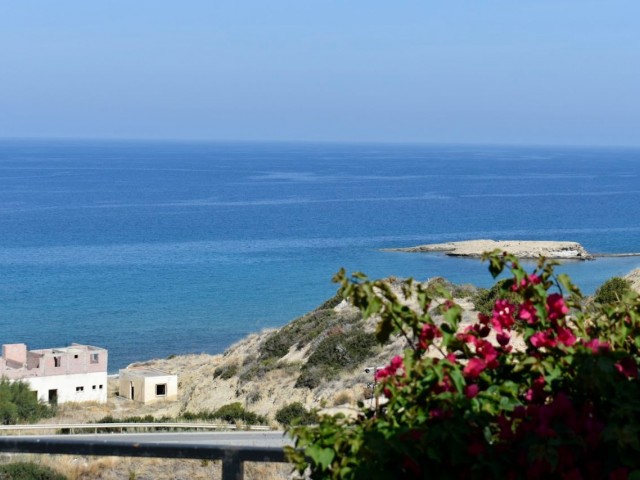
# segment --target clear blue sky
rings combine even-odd
[[[640,0],[425,0],[396,2],[372,0],[194,0],[183,2],[156,0],[29,0],[0,2],[0,137],[72,137],[191,138],[221,140],[305,140],[640,145]]]

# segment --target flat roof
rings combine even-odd
[[[121,369],[119,373],[134,376],[147,377],[170,376],[178,376],[168,372],[153,368],[127,368],[125,369]]]

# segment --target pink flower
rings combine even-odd
[[[572,346],[576,342],[576,338],[571,329],[567,328],[558,328],[558,341],[566,346]]]
[[[510,330],[515,321],[514,318],[516,311],[515,307],[509,301],[502,299],[500,299],[495,302],[491,320],[494,327],[500,334],[504,329]]]
[[[540,283],[541,279],[535,273],[531,273],[533,274],[524,277],[519,283],[514,279],[514,282],[511,288],[512,291],[517,291],[521,289],[525,289],[529,285],[535,285]]]
[[[498,366],[497,357],[498,359],[498,352],[494,346],[490,342],[483,340],[479,340],[476,344],[476,353],[481,356],[484,361],[486,362],[486,366],[490,368],[494,368]]]
[[[396,375],[397,371],[403,368],[403,358],[398,355],[393,358],[388,366],[380,369],[377,369],[374,376],[376,380],[381,380],[392,375]]]
[[[543,332],[537,332],[531,336],[529,340],[532,345],[537,348],[548,347],[546,348],[556,347],[557,343],[556,339],[555,339],[551,330],[548,330]]]
[[[422,328],[419,339],[418,347],[423,350],[426,350],[433,340],[438,337],[442,336],[440,329],[436,326],[432,324],[425,324]]]
[[[477,358],[473,358],[468,361],[466,366],[464,367],[463,372],[464,375],[470,378],[476,378],[486,369],[487,365],[485,361],[481,359]]]
[[[603,342],[596,338],[596,339],[589,340],[591,341],[585,343],[584,346],[592,350],[592,352],[596,354],[601,352],[602,351],[608,351],[610,347],[609,343],[607,342]]]
[[[615,368],[622,374],[629,378],[638,378],[638,368],[636,363],[634,359],[630,357],[626,357],[621,360],[615,364]]]
[[[510,337],[508,334],[504,333],[497,333],[496,338],[497,342],[502,346],[506,346],[509,342],[510,341]]]
[[[375,380],[379,381],[382,380],[390,375],[390,372],[387,366],[386,368],[376,369],[374,376]]]
[[[543,394],[544,387],[546,383],[544,376],[538,376],[532,383],[531,388],[527,391],[525,395],[525,399],[529,402],[536,402],[542,400],[544,395]]]
[[[457,359],[454,353],[448,353],[445,358],[447,360],[452,363],[457,363]]]
[[[535,307],[531,301],[528,300],[519,306],[518,317],[523,320],[529,324],[534,324],[538,320],[537,316],[537,312]]]
[[[397,355],[391,361],[390,367],[392,368],[394,373],[399,369],[403,367],[403,359],[401,356]]]
[[[476,384],[470,384],[465,387],[465,396],[470,399],[476,397],[479,392],[479,386]]]
[[[567,307],[561,294],[556,293],[548,296],[547,301],[547,306],[546,306],[549,316],[549,320],[554,321],[564,317],[569,311],[568,307]]]

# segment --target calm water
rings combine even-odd
[[[373,145],[149,143],[131,142],[9,141],[0,141],[0,342],[27,342],[31,348],[59,346],[75,341],[108,347],[111,371],[137,360],[189,352],[218,352],[247,333],[283,324],[319,304],[336,291],[329,278],[342,266],[374,276],[445,276],[456,282],[492,283],[485,266],[477,261],[433,255],[380,252],[379,248],[475,238],[576,240],[593,252],[640,252],[640,150]],[[607,278],[640,267],[640,258],[631,257],[565,265],[585,292],[590,292]]]

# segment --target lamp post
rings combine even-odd
[[[371,403],[373,404],[375,395],[375,413],[378,409],[378,396],[376,391],[377,383],[377,372],[384,367],[376,366],[378,367],[365,367],[364,372],[368,374],[373,374],[373,383],[367,383],[368,388],[370,386],[373,388],[372,393]]]

